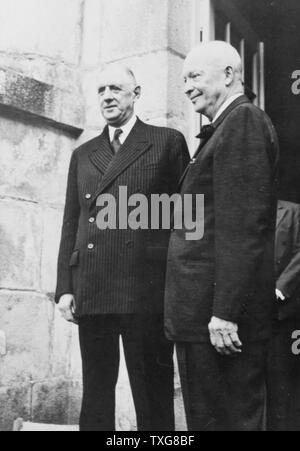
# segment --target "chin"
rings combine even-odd
[[[118,116],[108,115],[104,115],[105,120],[110,124],[114,124],[120,122],[120,118]]]
[[[203,107],[195,106],[195,112],[199,114],[205,114],[205,109]]]
[[[203,114],[205,110],[205,105],[204,107],[203,103],[197,103],[195,104],[194,105],[194,109],[196,113]]]

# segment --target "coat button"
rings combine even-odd
[[[95,222],[95,218],[94,217],[90,217],[92,218],[89,218],[89,221],[91,224]]]
[[[94,244],[90,243],[89,245],[88,243],[88,249],[90,250],[94,249],[95,245],[94,247]]]
[[[85,197],[87,200],[91,199],[92,195],[91,197],[91,194],[87,193],[85,196]]]

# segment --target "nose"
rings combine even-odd
[[[102,97],[104,101],[105,100],[108,101],[108,100],[112,100],[113,99],[113,95],[111,90],[109,86],[108,85],[105,89],[105,90]]]
[[[184,91],[187,96],[190,96],[194,89],[194,87],[190,79],[187,79],[185,82],[184,87]]]

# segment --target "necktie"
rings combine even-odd
[[[116,129],[114,135],[114,137],[111,143],[115,154],[119,151],[122,144],[121,143],[119,139],[119,138],[123,132],[121,129]]]
[[[206,125],[201,128],[201,133],[197,136],[198,138],[208,140],[213,134],[215,130],[214,126],[211,124],[207,125]]]

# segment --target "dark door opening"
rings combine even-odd
[[[300,0],[216,0],[216,5],[222,5],[223,12],[227,10],[227,19],[230,5],[233,5],[246,20],[264,44],[265,74],[264,80],[265,96],[265,109],[271,118],[278,133],[281,151],[280,172],[280,198],[300,203]],[[247,74],[249,84],[251,75]]]

